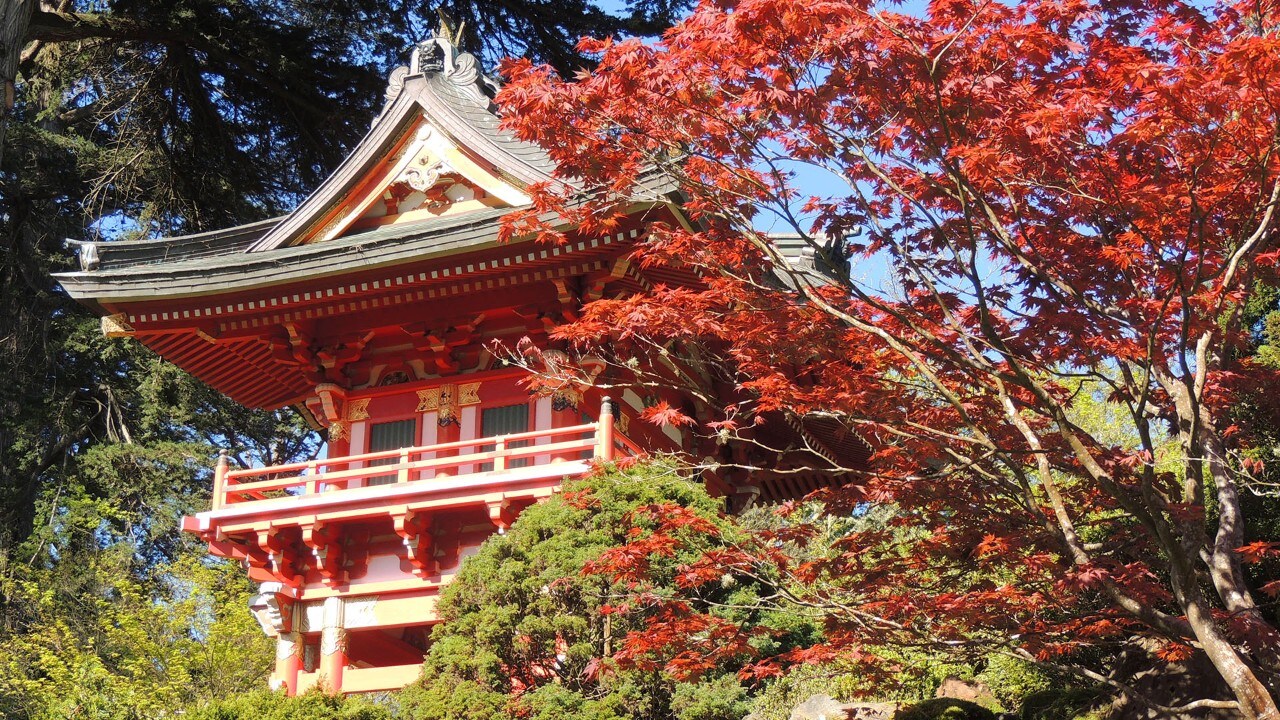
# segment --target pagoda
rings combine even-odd
[[[523,343],[547,358],[568,358],[548,337],[548,330],[575,319],[583,304],[664,284],[697,284],[697,275],[677,269],[639,268],[628,256],[653,221],[685,222],[674,186],[639,187],[627,222],[608,235],[586,235],[564,226],[568,242],[553,247],[528,239],[497,243],[500,219],[530,204],[529,186],[552,181],[555,166],[541,150],[502,131],[493,101],[496,86],[443,27],[390,76],[386,106],[353,152],[320,187],[287,216],[213,232],[157,240],[82,243],[79,270],[58,276],[65,291],[100,314],[106,336],[133,338],[236,401],[254,408],[295,407],[328,436],[325,456],[305,463],[232,469],[225,451],[216,462],[210,509],[184,520],[184,529],[207,541],[211,554],[240,561],[261,587],[252,609],[278,647],[271,685],[295,695],[319,684],[339,693],[371,692],[404,687],[419,674],[440,590],[486,537],[509,527],[523,509],[554,493],[565,479],[590,473],[594,463],[648,451],[682,452],[698,458],[751,452],[638,421],[641,410],[660,399],[688,407],[694,402],[674,390],[628,389],[624,378],[608,378],[617,398],[612,403],[591,383],[605,368],[588,358],[554,393],[530,393],[525,369],[504,365],[493,349]],[[726,498],[726,509],[804,495],[831,479],[796,471],[706,475],[709,490]],[[865,458],[865,447],[827,427],[790,422],[777,427],[847,465]]]

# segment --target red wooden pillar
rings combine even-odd
[[[319,672],[323,681],[331,693],[342,693],[343,673],[349,661],[347,632],[344,625],[344,600],[340,597],[325,598],[323,610],[324,623],[321,634]]]
[[[291,697],[297,694],[299,673],[302,669],[304,648],[301,634],[297,632],[281,633],[277,639],[276,659],[273,680],[283,686],[286,690],[286,694]]]
[[[437,444],[445,444],[457,442],[461,439],[461,418],[456,416],[450,421],[437,427]],[[435,476],[440,477],[452,476],[460,473],[458,468],[446,467],[436,471]],[[436,452],[436,457],[447,457],[459,455],[459,451],[455,449]]]
[[[562,395],[554,394],[550,397],[549,428],[554,429],[578,426],[585,423],[581,406],[585,399],[580,395],[575,395],[570,391]],[[581,451],[561,451],[552,455],[551,462],[562,462],[586,459],[586,455]],[[580,435],[558,435],[548,440],[548,442],[561,442],[579,439]]]
[[[606,462],[611,461],[614,456],[614,420],[613,407],[610,398],[606,396],[602,399],[598,422],[596,451],[595,457]]]

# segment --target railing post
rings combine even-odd
[[[407,483],[409,480],[409,470],[408,466],[409,462],[410,454],[408,449],[401,449],[399,457],[399,469],[397,475],[397,483]]]
[[[614,422],[612,401],[607,396],[602,399],[598,422],[595,457],[605,462],[613,460],[613,446],[614,442],[613,431]]]
[[[219,450],[219,455],[215,467],[215,473],[213,483],[213,496],[210,507],[214,510],[220,509],[225,504],[225,490],[226,476],[229,466],[229,450],[224,448]]]
[[[319,491],[319,483],[316,477],[318,470],[318,461],[313,460],[307,463],[306,471],[309,477],[305,484],[304,494],[317,494]]]
[[[494,471],[502,471],[506,469],[506,459],[505,454],[507,446],[506,445],[507,438],[504,435],[495,439],[495,456],[493,464]]]

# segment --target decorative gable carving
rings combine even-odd
[[[383,224],[388,219],[411,213],[413,218],[448,214],[452,212],[498,206],[487,192],[469,180],[450,163],[430,150],[422,147],[400,170],[383,191],[380,199],[372,204],[353,227]],[[424,130],[429,134],[432,128],[428,127]]]
[[[315,224],[320,229],[300,241],[305,243],[330,240],[353,232],[387,224],[415,221],[499,207],[511,207],[529,202],[524,192],[470,158],[468,153],[422,118],[412,136],[395,152],[390,154],[352,193],[335,205],[324,220]]]
[[[498,85],[481,73],[477,58],[457,48],[457,35],[443,23],[433,37],[415,46],[409,64],[391,72],[386,93],[388,102],[368,134],[343,165],[291,215],[250,248],[250,252],[315,242],[324,242],[383,225],[427,220],[440,216],[527,205],[531,200],[524,189],[530,184],[550,180],[551,163],[540,150],[515,139],[500,128],[492,101]]]

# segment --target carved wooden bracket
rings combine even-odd
[[[298,562],[297,551],[293,538],[285,537],[285,530],[280,528],[271,528],[257,531],[251,540],[252,544],[247,554],[246,561],[249,566],[264,570],[282,583],[291,587],[299,587],[302,582],[302,572]]]
[[[518,510],[512,504],[510,500],[505,499],[501,501],[487,503],[490,520],[497,529],[500,534],[504,534],[511,526],[515,521]]]
[[[576,321],[579,316],[579,312],[582,302],[581,291],[575,279],[569,278],[560,278],[551,280],[557,292],[557,299],[560,305],[560,314],[568,322]]]
[[[538,304],[526,304],[511,309],[524,323],[526,332],[532,337],[543,335],[563,323],[557,319],[561,312]]]
[[[440,374],[449,374],[457,372],[461,368],[455,357],[457,349],[474,343],[476,330],[486,317],[481,313],[471,317],[455,320],[447,326],[428,327],[425,323],[414,323],[402,325],[401,329],[412,338],[414,350],[428,355]]]
[[[462,526],[456,517],[447,516],[443,519],[439,519],[434,523],[436,532],[436,555],[438,559],[438,568],[454,567],[458,562],[460,553]]]
[[[434,555],[436,547],[431,533],[432,517],[424,512],[410,512],[406,511],[393,514],[394,529],[401,538],[406,549],[406,560],[412,568],[412,572],[420,577],[427,577],[438,573],[438,568]]]
[[[368,526],[358,526],[343,533],[346,539],[346,575],[348,580],[362,578],[367,574],[369,562],[372,533]]]
[[[315,386],[315,396],[319,402],[321,413],[320,418],[331,423],[341,421],[346,413],[345,405],[346,401],[346,392],[341,386],[331,383],[322,383]]]
[[[320,574],[325,584],[331,587],[335,587],[348,581],[345,565],[345,554],[338,528],[320,523],[312,523],[302,529],[302,541],[312,552],[312,565]]]
[[[603,297],[606,286],[610,283],[621,279],[627,275],[631,267],[631,261],[625,257],[619,257],[608,270],[590,274],[587,278],[587,287],[583,295],[583,299],[588,302],[597,300]]]
[[[346,380],[342,371],[348,365],[358,361],[362,357],[365,348],[374,336],[374,332],[345,336],[323,344],[313,336],[309,323],[289,322],[282,324],[286,337],[275,336],[268,339],[273,360],[284,365],[295,368],[310,382],[316,384],[328,383],[345,384]]]

